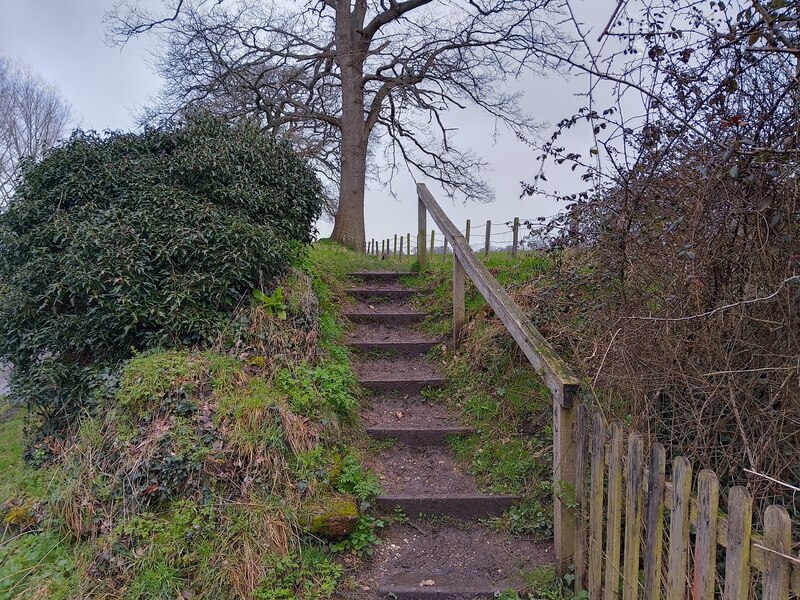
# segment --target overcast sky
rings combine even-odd
[[[151,67],[146,38],[133,41],[123,48],[107,46],[103,16],[112,3],[107,0],[0,0],[0,55],[26,63],[46,80],[58,86],[73,108],[76,124],[87,129],[135,129],[137,114],[159,90],[161,82]],[[483,224],[488,218],[496,223],[510,221],[513,217],[532,218],[552,215],[561,208],[555,202],[537,197],[520,199],[520,181],[531,181],[537,167],[533,151],[505,130],[495,139],[495,123],[474,110],[450,117],[458,129],[456,142],[479,152],[492,166],[486,177],[496,191],[496,202],[489,204],[464,204],[447,200],[435,185],[429,184],[452,220],[461,227],[468,217],[475,224]],[[406,174],[396,182],[397,201],[377,187],[367,191],[367,238],[387,238],[396,233],[414,232],[416,228],[416,200],[413,182]],[[526,91],[526,105],[538,121],[554,123],[586,103],[577,95],[585,86],[574,78],[552,74],[515,83]],[[586,23],[601,29],[616,4],[616,0],[578,0]],[[583,186],[572,173],[565,171],[549,173],[552,186],[563,192],[579,191]],[[585,132],[573,132],[570,137],[587,152],[590,141]],[[320,232],[323,237],[330,232],[331,224],[320,223]],[[549,136],[551,128],[542,132]]]

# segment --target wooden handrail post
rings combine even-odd
[[[421,267],[425,265],[426,261],[426,236],[427,226],[426,222],[427,214],[427,210],[422,200],[418,198],[418,226],[417,249],[417,255],[418,261]]]
[[[577,408],[564,406],[561,399],[554,397],[553,402],[554,498],[554,544],[557,563],[556,570],[559,576],[566,574],[570,564],[574,561],[576,543],[577,517],[572,500],[577,492],[576,486],[577,480],[576,468],[577,456],[577,445],[574,432]]]
[[[456,253],[454,251],[453,260],[453,349],[459,348],[461,337],[461,332],[465,322],[465,270]]]
[[[515,217],[514,219],[513,230],[512,257],[516,257],[518,249],[519,226],[520,222],[519,218]]]
[[[491,233],[491,226],[492,224],[490,220],[487,220],[486,224],[485,243],[485,247],[484,254],[488,257],[490,251]]]

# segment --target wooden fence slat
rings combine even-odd
[[[752,523],[752,497],[748,489],[739,485],[730,489],[728,496],[728,519],[724,598],[728,600],[747,600],[749,592],[750,570],[750,543]]]
[[[693,600],[713,600],[715,585],[717,545],[717,525],[719,498],[719,483],[716,474],[709,470],[702,470],[699,474],[697,480],[697,502],[696,535],[694,558]]]
[[[586,405],[582,404],[578,407],[577,414],[576,443],[577,447],[576,462],[576,507],[577,517],[575,553],[575,588],[576,592],[587,588],[587,532],[588,526],[587,509],[589,505],[587,496],[586,481],[586,474],[588,465],[589,415]]]
[[[781,555],[790,555],[792,547],[791,532],[791,522],[788,512],[783,506],[772,505],[767,507],[764,516],[764,545],[775,553],[768,553],[766,568],[763,577],[763,600],[789,600],[790,562]]]
[[[640,434],[633,432],[629,435],[628,446],[628,455],[626,469],[627,490],[626,495],[625,538],[624,548],[625,548],[623,567],[623,600],[636,600],[639,592],[639,565],[642,523],[642,491],[643,469],[643,454],[644,450],[643,441]]]
[[[603,549],[602,545],[603,535],[605,459],[606,427],[605,420],[600,412],[593,415],[591,470],[589,517],[589,537],[588,541],[589,555],[588,584],[589,600],[600,600],[602,592],[602,567]]]
[[[676,457],[673,462],[673,499],[670,517],[670,529],[666,600],[684,600],[686,596],[687,570],[689,545],[689,526],[692,473],[691,463],[684,457]]]
[[[653,443],[650,448],[647,495],[646,537],[644,557],[645,585],[643,597],[647,600],[660,600],[661,592],[661,580],[663,553],[664,501],[665,479],[665,450],[661,444]]]
[[[608,506],[605,561],[604,600],[615,600],[619,595],[621,526],[622,506],[622,488],[623,466],[622,437],[623,433],[621,423],[615,422],[610,426],[609,457]]]

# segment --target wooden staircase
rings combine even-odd
[[[490,529],[474,520],[500,515],[521,499],[514,495],[482,494],[472,477],[451,457],[446,444],[447,436],[473,433],[445,406],[425,400],[422,391],[446,383],[445,375],[424,354],[441,341],[412,328],[426,317],[409,304],[416,292],[401,284],[402,272],[361,272],[349,274],[357,283],[347,292],[356,302],[341,311],[353,324],[346,343],[355,351],[353,363],[361,385],[374,393],[362,412],[367,432],[376,439],[393,439],[397,442],[366,462],[381,478],[384,493],[376,499],[378,506],[387,511],[402,510],[410,522],[390,526],[372,564],[361,576],[364,598],[429,599],[495,598],[496,592],[521,588],[518,570],[552,562],[551,546],[515,538]],[[430,517],[447,517],[445,521]]]

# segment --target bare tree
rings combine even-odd
[[[478,106],[519,134],[531,133],[534,122],[519,106],[519,95],[504,84],[525,69],[539,66],[538,47],[558,44],[549,0],[326,0],[277,4],[258,0],[229,1],[175,0],[169,4],[169,14],[161,19],[133,6],[112,16],[112,29],[121,41],[157,28],[165,33],[167,51],[160,67],[168,79],[167,93],[182,104],[210,106],[260,119],[265,126],[301,141],[301,146],[318,157],[340,189],[333,238],[353,248],[364,249],[364,191],[370,145],[381,144],[392,161],[391,173],[401,163],[440,182],[451,193],[461,192],[467,199],[488,199],[492,194],[478,175],[484,163],[476,155],[454,148],[445,114],[448,109]]]
[[[6,203],[13,192],[20,163],[25,159],[37,160],[47,148],[51,147],[65,132],[72,111],[57,89],[40,78],[26,67],[12,64],[4,59],[0,58],[0,202]]]

